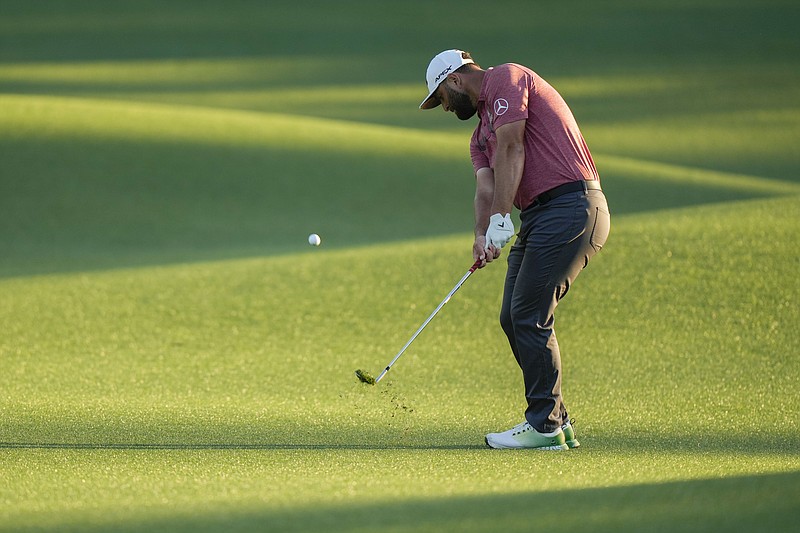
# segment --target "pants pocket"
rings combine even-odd
[[[600,207],[596,207],[595,210],[594,222],[591,233],[590,242],[593,248],[599,252],[603,247],[606,242],[610,232],[610,214],[607,210]]]

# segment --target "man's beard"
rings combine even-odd
[[[477,111],[477,109],[472,103],[469,97],[466,93],[460,93],[455,91],[449,87],[445,87],[448,94],[448,104],[450,109],[453,110],[457,117],[462,120],[467,120],[474,116]]]

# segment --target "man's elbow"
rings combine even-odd
[[[512,139],[503,145],[503,150],[506,156],[510,159],[517,159],[524,158],[524,145],[522,141],[517,139]]]

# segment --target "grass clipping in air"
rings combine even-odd
[[[361,382],[373,385],[376,384],[375,378],[369,373],[360,369],[355,371],[356,375]]]

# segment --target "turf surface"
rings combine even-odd
[[[790,2],[587,2],[579,9],[499,1],[496,13],[534,8],[535,18],[514,17],[502,28],[465,14],[441,34],[437,14],[465,4],[342,2],[333,5],[179,2],[6,2],[0,25],[0,362],[0,531],[82,531],[529,531],[534,528],[622,531],[792,530],[800,516],[800,387],[797,235],[800,225],[797,143],[800,139],[797,7]],[[614,217],[611,238],[559,308],[558,328],[565,364],[565,392],[583,448],[561,454],[499,453],[482,447],[482,435],[520,422],[521,382],[496,321],[504,265],[498,263],[473,275],[379,385],[359,384],[352,371],[361,367],[377,374],[470,265],[471,172],[465,149],[470,127],[438,112],[418,113],[423,65],[435,51],[455,45],[471,50],[484,66],[511,60],[529,64],[557,86],[573,107],[598,163]],[[319,250],[304,244],[312,231],[324,238]]]

